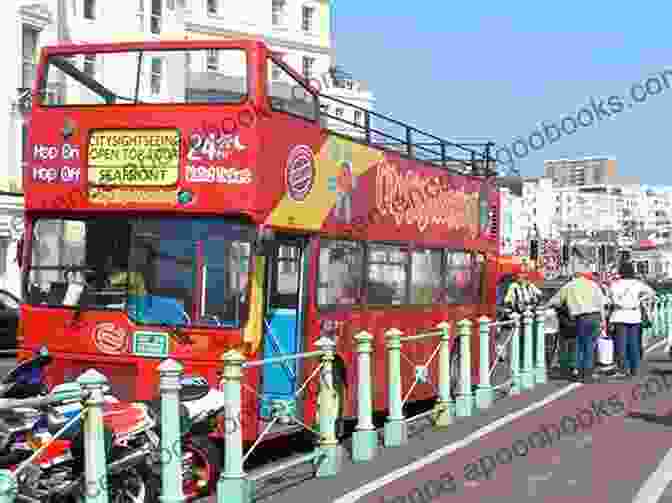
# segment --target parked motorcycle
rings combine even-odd
[[[214,490],[221,470],[223,453],[215,437],[218,425],[217,420],[225,405],[224,394],[220,391],[211,388],[206,380],[200,376],[184,376],[181,381],[180,401],[181,405],[181,416],[180,420],[182,435],[181,441],[182,461],[183,493],[188,501],[211,494]],[[146,470],[141,473],[147,476],[151,494],[161,494],[161,461],[174,453],[163,453],[161,443],[161,405],[160,396],[153,400],[143,403],[155,425],[150,429],[143,430],[151,450],[145,461]],[[65,424],[68,418],[76,414],[81,406],[78,402],[65,411],[68,405],[61,406],[61,423]],[[118,407],[119,401],[108,392],[105,396],[107,403],[105,407],[106,412]]]
[[[183,491],[187,501],[213,493],[222,467],[223,450],[215,437],[218,430],[218,419],[224,409],[225,403],[224,395],[221,391],[211,388],[206,379],[198,375],[183,377],[181,381],[180,402],[181,445],[183,460]],[[153,441],[156,448],[150,461],[154,475],[155,490],[159,490],[161,482],[160,475],[160,432],[161,410],[160,397],[148,402],[158,429],[156,437]]]
[[[0,399],[21,399],[32,398],[30,407],[22,407],[0,412],[0,468],[15,470],[20,463],[26,460],[43,446],[45,450],[17,476],[18,489],[17,500],[30,503],[49,503],[82,502],[85,495],[83,438],[79,424],[75,423],[60,439],[53,440],[53,436],[67,424],[70,418],[79,413],[80,403],[76,398],[74,403],[56,406],[49,404],[47,391],[43,378],[43,370],[52,360],[49,355],[42,353],[16,366],[0,383]],[[153,450],[146,433],[156,426],[147,407],[142,404],[125,404],[117,403],[105,405],[103,416],[109,464],[107,487],[89,487],[89,491],[108,490],[111,501],[118,503],[140,503],[156,501],[152,485],[147,483],[150,477],[146,467],[145,460]],[[78,387],[73,382],[59,387],[68,386],[72,389]],[[59,391],[56,386],[52,392]]]

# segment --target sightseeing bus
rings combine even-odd
[[[29,161],[24,169],[26,224],[21,257],[24,291],[19,358],[45,345],[55,359],[48,376],[52,382],[70,381],[91,367],[108,377],[112,392],[121,399],[151,399],[157,395],[158,363],[168,357],[182,361],[187,374],[203,376],[215,387],[221,375],[221,356],[235,348],[249,361],[315,350],[315,341],[323,335],[336,341],[335,371],[342,419],[356,415],[355,334],[364,329],[374,335],[374,409],[383,411],[387,405],[385,331],[394,327],[409,335],[434,329],[440,321],[456,321],[494,315],[495,286],[487,270],[498,250],[497,208],[500,201],[487,144],[465,145],[449,142],[362,108],[359,122],[340,117],[324,95],[257,40],[182,41],[66,45],[43,48],[32,103]],[[301,360],[246,368],[243,382],[244,440],[253,440],[271,417],[270,400],[285,400],[295,405],[297,417],[309,424],[315,417],[315,392],[293,398],[317,362]],[[436,339],[404,343],[404,353],[420,365],[431,355]],[[411,401],[437,396],[431,381],[416,386]],[[336,134],[325,126],[338,118],[349,124],[354,134]],[[415,378],[415,368],[403,367],[405,390]],[[478,351],[473,351],[474,382],[478,375]],[[430,370],[434,383],[438,372],[435,360]],[[218,68],[209,64],[215,54]]]

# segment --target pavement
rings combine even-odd
[[[611,503],[672,503],[672,488],[667,488],[672,476],[672,452],[669,448],[669,434],[672,430],[672,361],[661,351],[652,351],[648,356],[641,377],[633,380],[604,379],[594,384],[584,385],[557,379],[515,397],[502,398],[490,409],[474,417],[458,419],[444,431],[434,431],[424,419],[410,426],[408,444],[401,448],[381,448],[374,462],[354,465],[349,459],[350,442],[344,444],[346,452],[342,469],[335,478],[314,479],[309,465],[302,465],[266,480],[257,487],[255,501],[278,503],[313,502],[350,503],[355,501],[376,503],[493,502],[531,503],[541,501],[603,501]]]

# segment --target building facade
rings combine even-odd
[[[613,182],[616,177],[616,160],[612,158],[602,157],[587,158],[572,160],[568,159],[552,160],[548,160],[544,162],[544,177],[553,179],[553,185],[557,187],[605,184]]]

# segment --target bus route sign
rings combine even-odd
[[[179,172],[179,132],[175,130],[99,130],[93,132],[89,140],[88,159],[88,175],[90,184],[100,186],[171,186],[177,184]]]

